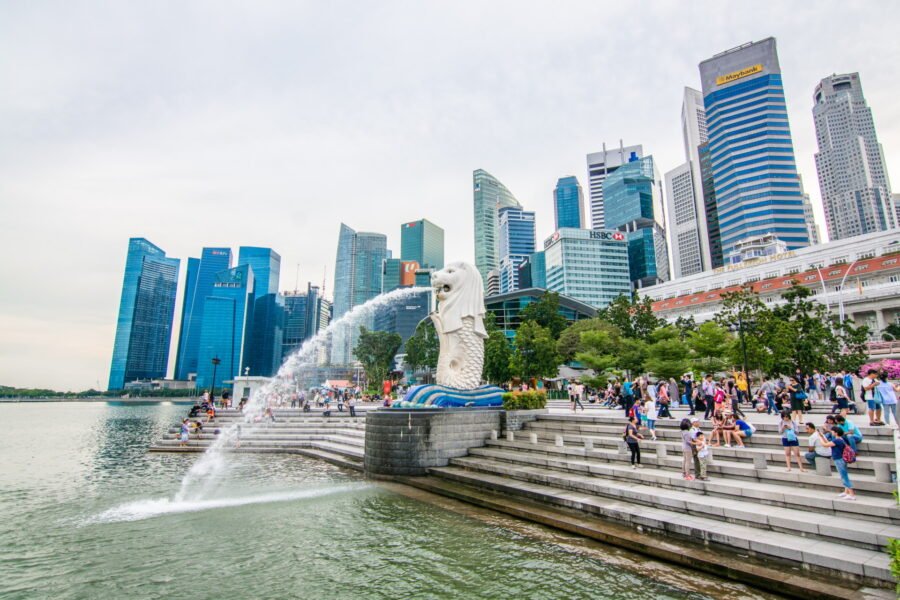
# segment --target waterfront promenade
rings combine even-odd
[[[625,422],[621,412],[587,404],[587,410],[573,414],[565,401],[552,401],[546,412],[514,431],[499,431],[481,447],[471,448],[467,456],[451,459],[446,466],[431,468],[428,476],[401,479],[409,485],[592,537],[770,589],[779,584],[788,595],[814,593],[819,597],[845,597],[849,590],[880,598],[893,581],[884,547],[890,538],[900,538],[900,511],[893,496],[896,465],[893,429],[865,426],[865,417],[852,417],[864,435],[857,462],[850,466],[850,474],[859,500],[840,500],[841,481],[827,460],[805,472],[786,472],[776,416],[755,413],[747,415],[758,430],[743,448],[714,447],[708,482],[681,478],[681,439],[678,423],[687,410],[673,410],[675,418],[657,421],[658,440],[642,442],[642,469],[632,469],[621,438]],[[331,416],[284,409],[275,411],[276,421],[246,428],[239,447],[226,449],[234,452],[291,453],[322,459],[344,467],[362,470],[365,441],[365,408],[355,419],[333,410]],[[235,411],[220,411],[216,420],[181,449],[174,427],[150,449],[157,451],[201,451],[217,437],[211,428],[226,426],[240,417]],[[805,417],[819,426],[824,422],[824,405]],[[702,429],[709,434],[712,423],[702,422]],[[806,439],[803,435],[800,448],[805,451]]]

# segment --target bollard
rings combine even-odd
[[[491,430],[490,434],[490,438],[492,441],[496,441],[498,438],[498,434],[497,430]]]
[[[594,450],[593,449],[593,440],[589,438],[584,438],[583,440],[584,448],[586,452]]]
[[[561,435],[556,435],[555,438],[555,444],[558,448],[564,446],[563,436]]]
[[[515,437],[514,432],[510,430],[506,432],[506,436],[507,440],[511,442],[515,441]]]
[[[830,477],[832,473],[831,468],[831,462],[829,458],[825,457],[817,457],[815,460],[815,469],[817,475],[826,477]],[[877,477],[877,470],[876,472],[876,479]]]
[[[874,464],[875,478],[877,482],[892,483],[890,463],[884,462],[875,462]]]
[[[667,457],[667,448],[664,444],[660,444],[656,446],[657,459],[661,460],[665,460]]]
[[[753,456],[753,462],[755,470],[767,470],[767,457],[763,454],[755,453]]]
[[[529,438],[530,436],[530,443],[536,445],[538,442],[538,437],[536,433],[530,433]]]

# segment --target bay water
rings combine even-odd
[[[286,598],[566,598],[770,598],[745,587],[501,515],[401,487],[370,482],[357,473],[298,456],[228,454],[225,474],[199,498],[174,500],[180,482],[198,455],[147,453],[148,445],[187,413],[187,405],[170,403],[134,404],[98,402],[34,403],[0,403],[0,599],[17,599]]]

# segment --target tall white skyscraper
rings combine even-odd
[[[881,146],[878,142],[871,110],[866,104],[858,73],[827,76],[815,88],[813,114],[819,151],[815,157],[829,236],[832,241],[898,226],[893,210],[890,185]]]
[[[591,212],[591,227],[595,230],[605,229],[605,215],[603,201],[603,182],[609,173],[613,172],[620,166],[627,163],[632,158],[643,158],[642,145],[623,147],[621,140],[618,148],[608,150],[604,142],[601,152],[587,154],[587,162]]]
[[[499,209],[506,207],[522,207],[509,190],[498,180],[489,173],[481,169],[476,169],[473,174],[474,235],[475,249],[475,264],[483,279],[483,283],[487,289],[489,274],[493,271],[498,271],[500,260],[499,237]]]
[[[686,162],[665,175],[667,231],[672,258],[674,279],[697,273],[713,268],[707,212],[703,190],[699,147],[708,141],[705,109],[701,92],[685,86],[681,118]]]

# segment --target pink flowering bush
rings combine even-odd
[[[894,359],[886,359],[874,362],[863,365],[860,369],[859,373],[861,377],[865,377],[869,369],[876,369],[879,373],[883,370],[886,371],[890,379],[900,379],[900,360]]]

